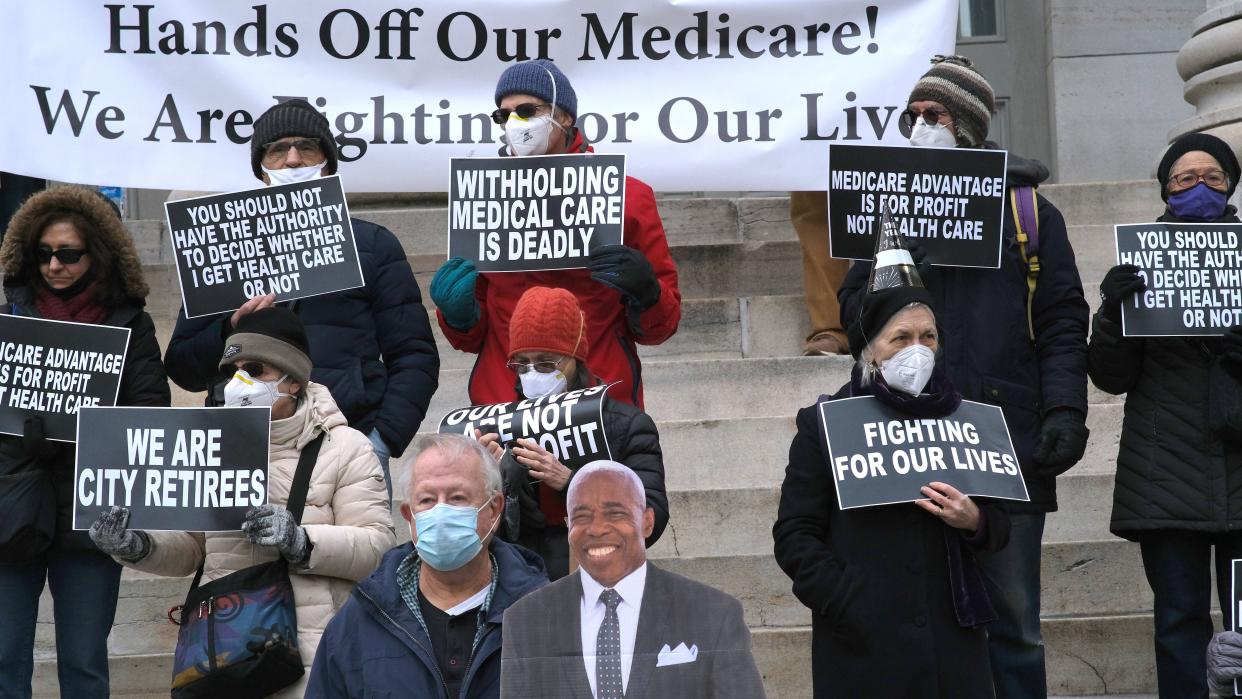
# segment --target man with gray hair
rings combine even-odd
[[[375,573],[360,583],[325,631],[313,667],[306,698],[363,696],[376,691],[404,696],[451,698],[494,698],[500,695],[501,622],[505,610],[522,596],[548,583],[541,560],[533,553],[493,537],[504,508],[499,465],[477,441],[460,435],[434,434],[419,439],[418,454],[401,479],[397,495],[405,497],[399,511],[409,524],[412,541],[388,551]]]
[[[505,643],[502,650],[502,695],[508,699],[544,698],[609,699],[652,697],[764,697],[764,687],[751,652],[750,636],[740,602],[723,592],[655,567],[647,561],[644,540],[654,525],[654,511],[647,507],[644,486],[632,469],[613,461],[596,461],[578,470],[568,488],[567,501],[570,546],[581,566],[577,575],[570,575],[523,598],[505,613]]]

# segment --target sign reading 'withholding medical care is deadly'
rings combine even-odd
[[[819,404],[830,456],[829,466],[837,489],[838,502],[841,509],[899,503],[927,498],[919,490],[932,481],[947,483],[967,495],[1026,501],[1030,500],[1000,407],[963,400],[955,413],[941,418],[916,418],[890,408],[871,396],[823,402]]]
[[[480,271],[491,272],[585,268],[591,250],[599,246],[622,244],[624,228],[625,155],[589,153],[512,158],[454,158],[451,162],[448,256],[471,259]]]
[[[0,314],[0,433],[22,435],[26,418],[37,416],[42,419],[47,437],[59,441],[75,441],[77,433],[77,411],[85,406],[114,406],[118,394],[130,332],[128,328],[47,320]]]
[[[1124,336],[1199,336],[1222,335],[1230,327],[1242,321],[1242,224],[1194,224],[1151,223],[1114,226],[1118,263],[1136,265],[1147,287],[1122,303],[1122,323]]]
[[[108,507],[119,506],[130,508],[129,527],[133,529],[179,531],[238,531],[248,509],[268,502],[269,407],[223,408],[84,408],[79,415],[79,436],[74,485],[74,530],[87,529]]]
[[[611,459],[611,453],[603,425],[602,407],[609,384],[538,398],[500,404],[472,406],[452,411],[442,419],[438,431],[442,433],[458,433],[473,437],[476,429],[486,432],[498,432],[501,444],[507,446],[519,439],[532,439],[569,468],[574,469],[599,459]]]
[[[1000,268],[1007,151],[836,144],[829,145],[828,217],[830,234],[830,252],[833,257],[870,260],[874,253],[881,203],[897,223],[903,235],[925,247],[928,261],[935,265]]]
[[[165,206],[187,318],[235,310],[250,298],[275,293],[279,302],[363,286],[363,279],[347,205],[338,175],[305,182],[167,202]]]

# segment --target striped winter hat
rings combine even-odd
[[[983,76],[974,68],[971,59],[958,55],[947,56],[937,55],[931,59],[932,68],[919,79],[911,93],[907,103],[926,100],[935,101],[943,105],[953,117],[960,146],[975,147],[981,146],[987,135],[991,116],[995,110],[993,89]]]

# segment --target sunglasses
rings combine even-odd
[[[57,259],[63,264],[74,264],[79,262],[84,255],[88,254],[86,250],[82,249],[62,248],[54,251],[51,247],[41,245],[37,248],[36,253],[37,258],[40,264],[49,264],[53,257]]]
[[[240,369],[248,374],[252,378],[260,376],[267,371],[266,365],[260,362],[246,362],[241,365]]]
[[[520,375],[525,374],[532,369],[539,373],[547,374],[558,370],[558,365],[562,362],[546,361],[542,361],[530,363],[523,363],[511,361],[506,364],[508,369]]]
[[[298,139],[293,141],[277,141],[266,144],[263,158],[266,163],[274,163],[285,159],[290,149],[295,148],[304,160],[322,156],[322,151],[318,139]]]
[[[508,120],[511,114],[517,114],[518,117],[525,120],[531,119],[542,109],[551,106],[545,103],[524,103],[511,110],[506,108],[501,108],[494,111],[491,115],[492,120],[499,125],[504,125]]]
[[[924,122],[930,125],[938,123],[943,116],[951,116],[947,110],[932,108],[930,107],[920,111],[909,109],[905,110],[901,115],[900,119],[902,126],[910,130],[919,117],[923,118]]]

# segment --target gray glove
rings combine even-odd
[[[130,510],[123,507],[113,506],[102,515],[90,528],[89,535],[96,547],[106,554],[130,562],[136,562],[147,556],[151,547],[150,539],[144,531],[128,530],[127,525]]]
[[[276,547],[284,558],[291,563],[298,564],[304,563],[309,559],[311,546],[305,530],[283,506],[269,504],[249,509],[241,528],[250,542],[259,545]]]
[[[1207,648],[1207,678],[1213,695],[1234,696],[1233,679],[1242,677],[1242,634],[1231,631],[1224,631],[1213,636]]]

